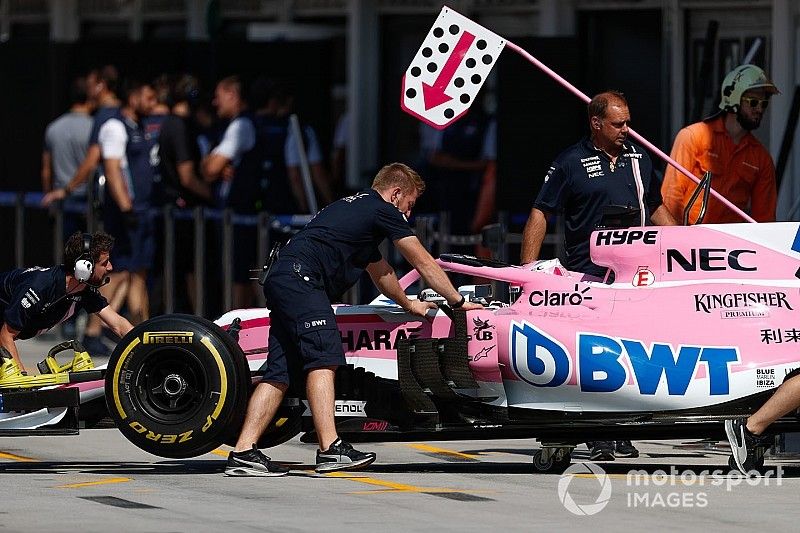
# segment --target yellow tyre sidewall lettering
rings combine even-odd
[[[118,412],[122,420],[126,419],[128,415],[124,410],[120,401],[119,386],[119,379],[120,373],[128,356],[131,352],[141,341],[141,340],[137,335],[123,351],[114,369],[113,382],[113,398]]]
[[[226,401],[228,393],[227,372],[222,358],[218,350],[206,335],[199,341],[211,354],[217,366],[219,373],[220,387],[219,396],[213,412],[207,416],[204,424],[201,429],[203,433],[207,432],[218,419]],[[194,429],[178,434],[162,434],[149,429],[141,421],[131,421],[127,425],[136,432],[151,441],[169,445],[183,443],[191,440]],[[137,336],[123,351],[114,369],[113,394],[115,405],[122,420],[125,420],[128,416],[121,403],[119,391],[119,378],[125,362],[133,349],[143,342]],[[174,332],[168,332],[174,335]]]
[[[137,421],[133,421],[127,425],[139,434],[145,434],[146,432],[145,438],[154,442],[159,442],[162,444],[176,444],[186,442],[192,439],[192,434],[195,430],[190,430],[186,432],[178,434],[161,434],[153,432]]]
[[[213,357],[217,365],[219,371],[220,389],[219,396],[216,407],[212,413],[208,416],[205,424],[201,430],[205,432],[213,425],[213,421],[217,420],[225,404],[228,390],[227,374],[223,360],[219,352],[208,337],[204,336],[200,341],[209,351]]]

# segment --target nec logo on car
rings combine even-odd
[[[749,266],[742,264],[743,255],[748,254],[757,254],[754,250],[728,250],[720,248],[699,248],[701,249],[691,249],[689,258],[687,258],[678,250],[672,249],[668,249],[666,253],[667,261],[667,272],[673,272],[675,264],[685,271],[692,272],[699,270],[704,271],[721,271],[729,269],[740,271],[757,271],[757,266]]]
[[[734,347],[717,347],[682,345],[676,350],[668,343],[653,343],[649,348],[641,341],[614,338],[593,333],[578,333],[577,338],[577,379],[581,392],[613,392],[622,388],[628,381],[628,373],[622,359],[626,357],[641,395],[656,395],[663,377],[669,395],[684,395],[700,363],[706,365],[710,395],[729,395],[729,364],[739,361],[738,349]],[[571,359],[565,346],[527,322],[512,322],[509,340],[510,358],[515,374],[531,385],[549,387],[563,385],[572,374]]]

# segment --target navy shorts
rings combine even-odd
[[[154,223],[147,209],[135,209],[137,216],[137,225],[135,229],[128,229],[125,225],[121,214],[116,210],[107,208],[104,220],[104,230],[115,238],[115,242],[111,257],[111,262],[115,271],[123,271],[134,272],[153,269],[156,245]]]
[[[278,260],[273,266],[264,287],[264,293],[270,313],[270,329],[266,370],[261,380],[267,382],[290,383],[290,366],[294,369],[301,366],[304,371],[321,367],[341,366],[346,363],[341,338],[330,302],[318,275],[309,271],[299,260],[287,257]]]
[[[257,244],[258,236],[256,226],[234,225],[233,240],[233,274],[235,283],[248,283],[257,273],[251,272],[251,269],[259,269],[257,254]]]

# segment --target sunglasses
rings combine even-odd
[[[765,110],[769,104],[769,99],[760,99],[752,97],[742,98],[742,103],[747,103],[750,107],[754,109],[759,107],[763,110]]]

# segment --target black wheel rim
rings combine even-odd
[[[149,352],[139,366],[139,370],[133,378],[133,402],[154,421],[165,424],[173,424],[192,419],[200,411],[208,396],[209,386],[212,378],[199,358],[191,352],[183,348],[171,346]]]

